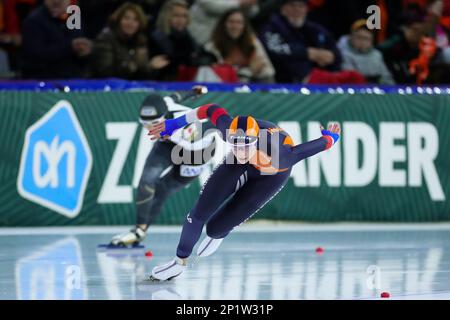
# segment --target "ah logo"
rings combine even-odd
[[[92,155],[86,139],[76,116],[70,103],[66,101],[59,101],[50,111],[34,124],[27,129],[22,153],[17,185],[19,194],[23,197],[71,218],[77,216],[81,209],[86,188],[92,165]]]

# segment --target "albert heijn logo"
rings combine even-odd
[[[85,136],[74,111],[70,103],[64,100],[58,102],[53,108],[34,124],[27,129],[22,153],[17,185],[19,193],[22,197],[53,210],[70,218],[77,216],[81,209],[86,188],[92,166],[92,155]]]

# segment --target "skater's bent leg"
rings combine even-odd
[[[171,151],[170,145],[158,141],[154,146],[146,161],[139,183],[137,190],[136,201],[136,225],[145,225],[147,226],[152,223],[160,211],[162,204],[166,198],[163,193],[158,192],[158,189],[162,182],[164,186],[164,180],[174,170],[172,162],[170,157]]]
[[[169,173],[162,179],[156,184],[155,193],[154,197],[151,203],[146,209],[149,210],[145,216],[140,218],[138,216],[137,224],[142,223],[146,223],[148,226],[153,225],[160,214],[163,206],[168,197],[177,192],[196,179],[198,177],[180,177],[179,172],[180,169],[179,166],[174,166],[170,173]]]
[[[194,218],[189,218],[184,222],[182,231],[176,253],[177,257],[184,259],[190,256],[193,248],[199,239],[201,235],[205,221]]]
[[[193,248],[199,239],[201,235],[203,227],[206,222],[217,210],[236,190],[236,184],[240,177],[245,171],[245,166],[239,165],[228,165],[223,163],[214,171],[202,189],[200,196],[194,207],[186,217],[177,250],[177,256],[180,258],[186,258],[190,256]]]
[[[225,237],[235,228],[247,220],[252,216],[278,193],[284,186],[289,179],[290,171],[269,176],[262,176],[255,179],[251,179],[234,195],[232,199],[213,216],[208,222],[206,228],[207,236],[213,239],[221,239]]]
[[[173,191],[171,184],[172,181],[170,173],[173,167],[170,157],[171,146],[165,143],[157,142],[151,152],[148,156],[140,180],[135,201],[136,207],[136,227],[128,232],[117,235],[111,240],[111,244],[120,246],[127,245],[134,245],[144,240],[148,227],[156,218],[159,214],[163,203],[167,196],[168,191]]]

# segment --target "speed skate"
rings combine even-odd
[[[142,249],[146,247],[140,243],[145,239],[146,232],[140,228],[136,227],[127,232],[117,235],[113,237],[109,244],[102,244],[98,245],[98,248],[103,249]]]
[[[169,262],[163,265],[154,267],[151,275],[149,278],[149,280],[157,282],[158,281],[169,281],[174,278],[179,276],[187,267],[187,260],[176,257],[176,258]]]

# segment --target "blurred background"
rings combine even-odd
[[[0,5],[0,79],[94,79],[114,77],[137,80],[275,83],[331,84],[414,84],[418,83],[441,84],[449,82],[450,47],[450,2],[446,0],[316,0],[294,1],[272,0],[218,0],[176,1],[142,0],[131,1],[111,0],[79,1],[69,0],[1,0]],[[69,5],[77,5],[81,18],[74,24],[66,10]],[[420,57],[417,64],[418,72],[411,73],[412,62]],[[423,77],[418,75],[429,67],[429,76]],[[370,30],[364,21],[370,17]],[[70,30],[67,26],[72,24],[78,28]]]

